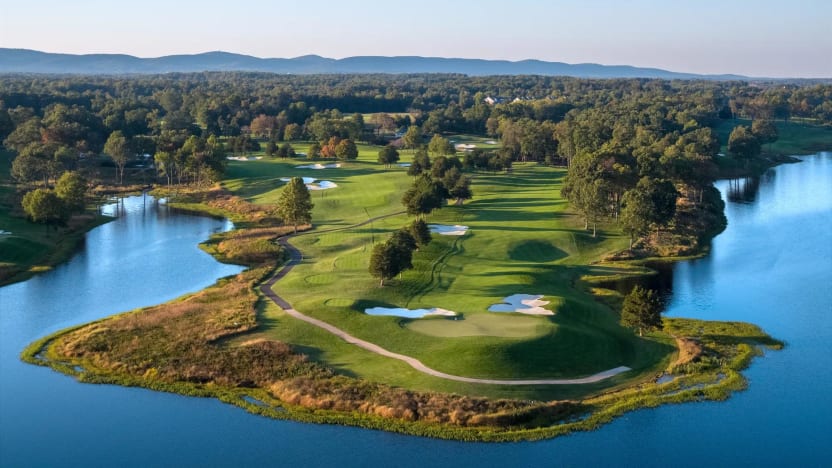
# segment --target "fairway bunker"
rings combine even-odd
[[[243,156],[229,156],[225,159],[239,161],[246,161],[261,160],[263,156],[247,156],[249,157]]]
[[[303,183],[308,185],[313,183],[317,180],[316,178],[306,177],[302,177]],[[287,178],[285,177],[280,179],[281,181],[285,182],[289,182],[293,179],[291,178]]]
[[[317,164],[304,165],[296,166],[295,169],[316,169],[314,170],[329,169],[340,168],[342,164],[336,163],[325,164],[315,163]]]
[[[468,230],[468,226],[458,225],[451,225],[429,224],[430,232],[435,233],[442,235],[456,236],[460,236],[465,235]]]
[[[411,167],[412,165],[412,163],[399,163],[398,166],[403,167]]]
[[[366,308],[364,312],[368,315],[379,316],[392,316],[415,319],[431,316],[442,316],[455,317],[459,315],[455,312],[440,308],[424,309],[389,308],[386,307],[375,307],[371,308]]]
[[[309,190],[313,190],[317,191],[330,189],[338,187],[338,185],[331,181],[322,180],[316,183],[309,183],[305,185]]]
[[[303,183],[306,185],[307,189],[317,191],[330,189],[338,187],[337,184],[331,181],[322,180],[317,182],[317,178],[307,177],[302,177]],[[293,179],[284,177],[279,180],[285,182],[289,182]]]
[[[13,232],[7,231],[0,229],[0,235],[11,235],[12,233]]]
[[[544,295],[514,294],[503,299],[502,303],[492,305],[487,310],[491,312],[513,312],[530,315],[554,315],[554,312],[541,307],[551,302],[541,300]]]

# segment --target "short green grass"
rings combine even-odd
[[[821,151],[829,151],[832,147],[832,127],[814,125],[807,123],[775,121],[779,135],[778,140],[771,144],[765,144],[762,151],[787,156],[812,154]],[[741,125],[751,126],[752,122],[746,119],[738,119],[734,120],[722,120],[715,126],[715,131],[720,141],[722,154],[727,154],[727,145],[729,136],[734,127]]]
[[[313,193],[313,231],[292,241],[304,254],[304,262],[274,288],[301,312],[325,320],[357,336],[394,351],[416,357],[429,366],[448,373],[474,377],[515,378],[584,376],[625,364],[636,371],[597,386],[553,389],[526,388],[522,390],[461,385],[419,374],[406,366],[368,353],[267,307],[262,314],[264,334],[299,346],[300,350],[344,373],[415,388],[507,396],[521,394],[525,397],[585,394],[663,368],[673,352],[673,347],[660,341],[640,339],[617,324],[617,315],[576,286],[580,277],[592,271],[586,265],[609,251],[625,247],[627,240],[614,229],[602,229],[596,239],[584,230],[581,222],[569,212],[559,194],[564,170],[519,163],[512,174],[474,174],[474,199],[461,207],[449,206],[429,216],[428,222],[468,225],[472,230],[464,237],[440,236],[414,256],[414,268],[383,288],[366,271],[373,243],[384,241],[392,231],[412,221],[402,213],[356,228],[347,228],[372,217],[401,211],[400,198],[412,180],[401,167],[387,168],[375,163],[378,147],[360,146],[360,159],[329,170],[295,169],[303,160],[263,160],[230,163],[225,187],[256,202],[269,203],[276,201],[282,187],[280,177],[307,176],[337,182],[339,188]],[[543,294],[557,315],[546,317],[487,312],[487,307],[515,293]],[[419,308],[441,307],[463,313],[462,320],[432,319],[414,320],[368,316],[362,311],[371,305]],[[403,161],[410,160],[409,152],[403,152]]]

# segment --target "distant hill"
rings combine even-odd
[[[594,78],[630,78],[697,79],[730,80],[747,78],[739,75],[701,75],[675,72],[653,68],[643,68],[623,65],[575,64],[534,60],[515,61],[405,56],[390,57],[376,56],[362,56],[334,59],[311,55],[293,58],[262,58],[224,52],[212,52],[190,55],[173,55],[155,58],[141,58],[120,54],[98,54],[80,55],[49,53],[23,49],[0,48],[0,73],[97,74],[151,74],[176,72],[229,71],[251,71],[296,74],[360,73],[455,73],[478,76],[485,75],[520,75],[524,74]]]

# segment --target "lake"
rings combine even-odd
[[[757,180],[717,184],[727,202],[728,229],[714,240],[710,256],[674,265],[668,315],[753,322],[788,344],[782,351],[769,352],[748,369],[749,389],[724,402],[692,403],[631,412],[598,430],[546,441],[498,444],[448,442],[346,427],[315,425],[266,419],[216,401],[113,386],[86,385],[51,370],[21,363],[17,355],[28,343],[51,332],[131,308],[159,303],[210,284],[217,278],[240,271],[237,267],[219,264],[195,247],[213,231],[230,228],[229,223],[174,213],[141,197],[125,200],[126,215],[89,233],[85,247],[68,263],[28,281],[0,289],[0,466],[236,466],[247,465],[314,466],[453,466],[458,467],[588,465],[646,466],[781,465],[827,465],[832,454],[832,263],[832,153],[823,153],[775,168]]]

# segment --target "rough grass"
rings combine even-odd
[[[289,229],[264,226],[217,235],[205,247],[222,260],[246,260],[253,268],[198,293],[162,305],[136,311],[60,332],[30,345],[22,354],[25,361],[48,366],[87,382],[132,385],[196,396],[215,397],[257,414],[304,421],[345,424],[448,439],[497,441],[546,438],[596,427],[629,410],[666,403],[708,399],[723,399],[746,384],[738,371],[747,365],[759,344],[775,348],[783,345],[750,324],[667,319],[668,332],[699,342],[702,352],[672,369],[680,376],[666,384],[651,383],[655,373],[646,372],[634,378],[620,375],[598,384],[532,388],[475,386],[433,378],[339,340],[318,328],[289,317],[273,304],[261,301],[253,289],[281,257],[262,245]],[[540,341],[554,326],[558,336],[568,327],[596,333],[585,338],[598,344],[622,331],[609,322],[610,312],[570,285],[572,295],[557,306],[559,322],[506,314],[479,314],[483,322],[520,318],[545,334],[506,341],[515,344]],[[576,273],[619,274],[632,269],[623,266],[576,268]],[[336,297],[325,301],[323,306],[341,310],[356,305],[346,297]],[[305,277],[313,284],[327,284],[340,275],[322,273]],[[646,344],[671,348],[669,335],[655,333]],[[352,235],[320,244],[335,253]],[[374,325],[403,324],[397,319],[381,318]],[[542,359],[569,355],[555,348]],[[658,365],[668,365],[672,353],[666,351]],[[287,336],[291,347],[268,337]],[[446,393],[489,394],[488,398]],[[258,214],[245,208],[250,223]],[[320,348],[302,345],[310,342],[320,344]],[[496,354],[504,352],[496,345],[491,351]],[[220,204],[226,207],[228,199],[220,197]],[[243,207],[245,203],[233,202],[231,206]],[[529,359],[528,350],[518,356]],[[418,334],[406,329],[412,339]],[[327,362],[328,369],[316,363]]]
[[[401,214],[357,228],[342,229],[371,217],[401,210],[400,197],[411,181],[403,168],[386,169],[374,162],[379,148],[361,145],[359,160],[328,170],[294,169],[308,161],[271,159],[230,163],[225,188],[255,203],[274,203],[283,187],[280,177],[309,176],[336,182],[339,188],[313,193],[313,232],[291,241],[304,253],[304,262],[274,287],[298,309],[393,351],[411,355],[440,370],[466,376],[507,378],[584,376],[624,364],[636,369],[627,379],[666,367],[673,351],[672,342],[642,340],[617,325],[617,315],[576,286],[577,278],[586,273],[585,264],[626,245],[626,238],[604,225],[596,239],[582,229],[582,223],[567,211],[558,192],[564,170],[519,164],[512,174],[474,174],[474,200],[461,207],[446,207],[430,217],[429,222],[468,224],[471,233],[461,238],[434,235],[435,241],[414,256],[414,268],[381,289],[366,271],[371,247],[411,220]],[[301,345],[313,358],[334,366],[339,372],[402,386],[439,390],[462,391],[475,395],[503,395],[507,390],[482,386],[464,387],[408,372],[391,374],[389,360],[374,361],[348,347],[340,346],[337,339],[314,331],[276,312],[265,312],[262,318],[262,336]],[[551,318],[485,312],[488,307],[515,293],[544,294],[557,314]],[[416,308],[444,307],[464,314],[462,320],[426,320],[408,321],[393,317],[370,317],[363,313],[364,308],[378,305]],[[576,395],[576,388],[558,390],[523,389],[524,396]],[[599,388],[587,385],[583,394],[596,392]],[[404,151],[403,162],[412,156]],[[606,386],[621,384],[613,379]]]

